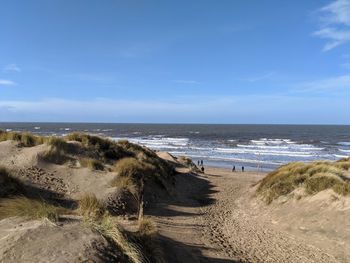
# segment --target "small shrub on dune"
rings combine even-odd
[[[66,212],[66,209],[59,207],[54,206],[45,202],[46,201],[30,199],[26,197],[15,197],[17,198],[3,199],[0,202],[0,219],[11,217],[23,217],[29,219],[41,219],[46,218],[52,221],[57,221],[60,214]]]
[[[86,167],[92,170],[104,170],[104,166],[103,163],[98,160],[90,158],[83,158],[79,160],[81,166]]]
[[[7,169],[3,167],[0,167],[0,198],[19,194],[24,194],[25,190],[22,183],[17,179],[13,177]]]

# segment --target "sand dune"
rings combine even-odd
[[[152,234],[152,241],[157,245],[157,249],[142,247],[140,252],[156,263],[154,255],[160,255],[167,262],[347,262],[350,258],[350,225],[348,221],[350,214],[350,198],[336,194],[331,188],[312,195],[303,195],[302,190],[298,188],[291,194],[276,198],[271,204],[267,204],[257,192],[260,180],[267,175],[262,173],[240,172],[233,173],[228,170],[206,167],[205,174],[199,173],[192,162],[186,158],[177,158],[165,152],[149,153],[152,161],[161,166],[160,156],[167,163],[160,167],[164,172],[172,164],[178,172],[170,177],[161,177],[154,181],[149,181],[145,190],[145,203],[144,216],[156,223],[156,234]],[[84,194],[89,193],[105,203],[107,207],[112,206],[118,215],[114,216],[127,235],[133,236],[132,240],[141,240],[137,218],[137,209],[129,209],[132,204],[128,198],[121,199],[119,186],[112,186],[110,182],[120,175],[112,169],[113,162],[107,160],[102,171],[77,165],[82,151],[70,156],[70,161],[63,164],[54,164],[39,157],[50,150],[50,145],[44,143],[28,147],[21,147],[16,142],[8,140],[0,143],[0,165],[6,167],[13,177],[23,183],[28,197],[35,198],[39,197],[52,204],[58,203],[70,212],[59,216],[59,220],[54,222],[47,219],[26,219],[21,217],[0,219],[0,262],[85,262],[89,260],[93,262],[136,262],[119,246],[85,223],[83,217],[77,208],[79,200]],[[145,160],[143,150],[137,146],[127,145],[136,149],[135,160]]]

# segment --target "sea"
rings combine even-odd
[[[348,157],[350,153],[350,126],[340,125],[250,125],[178,124],[125,124],[103,123],[0,123],[0,129],[8,131],[26,131],[40,135],[49,135],[62,136],[75,131],[105,136],[117,141],[123,139],[146,146],[157,151],[166,151],[175,156],[189,156],[196,164],[198,160],[203,160],[204,165],[226,168],[231,168],[235,166],[237,170],[244,166],[246,170],[257,170],[268,171],[286,163],[298,161],[307,162],[318,160],[335,160]]]

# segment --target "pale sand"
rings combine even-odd
[[[347,203],[350,198],[342,198],[336,202],[327,191],[317,196],[307,197],[300,200],[279,200],[275,203],[268,206],[255,196],[255,184],[267,174],[262,173],[242,172],[233,173],[229,170],[214,168],[206,168],[205,175],[188,175],[183,167],[177,177],[177,195],[174,201],[165,202],[150,210],[149,213],[157,223],[161,234],[169,244],[169,262],[294,262],[349,262],[350,258],[349,249],[349,222],[350,211]],[[325,203],[329,203],[333,203],[332,207],[325,207]]]

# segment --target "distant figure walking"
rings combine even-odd
[[[235,172],[236,168],[235,169],[235,164],[232,169],[232,172]]]
[[[244,172],[244,166],[242,166],[242,172]]]
[[[199,167],[200,165],[200,161],[198,159],[197,163]]]
[[[201,166],[203,166],[203,160],[201,160]]]
[[[205,170],[203,166],[201,167],[201,171],[203,174]]]

